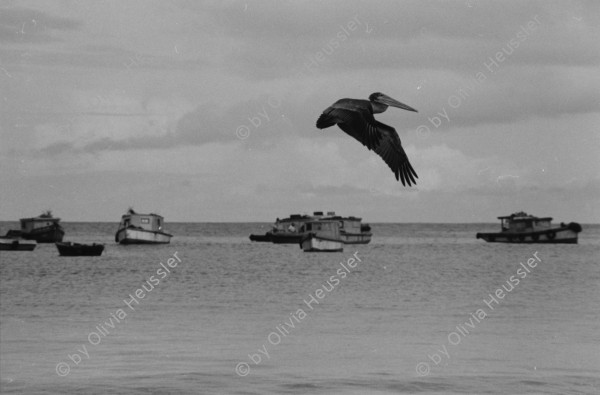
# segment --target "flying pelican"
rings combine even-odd
[[[417,174],[411,165],[395,129],[376,120],[372,114],[382,113],[390,106],[410,111],[417,112],[417,110],[394,99],[382,93],[377,92],[369,95],[369,100],[351,99],[341,99],[325,110],[318,119],[316,125],[320,129],[324,129],[336,124],[346,133],[353,137],[364,145],[370,150],[374,150],[387,164],[395,174],[396,180],[401,180],[403,185],[411,186],[411,182],[416,185]]]

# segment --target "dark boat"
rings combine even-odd
[[[68,242],[57,242],[55,244],[59,252],[60,256],[100,256],[104,249],[104,244],[83,244]]]
[[[266,233],[265,235],[258,235],[252,234],[250,235],[250,239],[251,241],[262,242],[272,242],[272,237],[270,233]]]
[[[577,244],[578,240],[578,233],[582,231],[581,225],[574,222],[568,224],[562,223],[559,226],[551,224],[552,218],[548,217],[539,218],[521,211],[510,215],[498,217],[501,222],[501,232],[479,233],[475,234],[477,239],[482,239],[488,242],[513,243],[526,243]]]
[[[33,240],[27,240],[11,237],[0,237],[0,250],[7,251],[31,251],[35,249],[37,245],[37,242]]]
[[[54,218],[52,214],[49,210],[37,217],[20,219],[21,226],[21,230],[9,230],[6,235],[6,237],[19,238],[19,237],[27,240],[34,240],[39,243],[48,243],[61,242],[65,233],[61,225],[59,224],[60,218]]]
[[[315,212],[313,216],[307,215],[293,214],[286,218],[281,219],[277,218],[275,223],[272,225],[272,229],[263,235],[253,234],[249,237],[251,241],[262,242],[271,242],[277,244],[298,244],[306,235],[298,232],[302,224],[316,219],[318,214],[323,214],[320,212]]]

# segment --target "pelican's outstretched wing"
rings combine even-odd
[[[402,146],[398,135],[394,128],[378,121],[376,121],[378,129],[382,137],[380,142],[375,151],[386,163],[394,173],[397,180],[401,180],[402,184],[411,186],[411,182],[416,185],[415,178],[418,178],[417,174],[410,163],[408,158]]]
[[[417,111],[380,93],[376,93],[370,96],[371,101],[351,99],[341,99],[325,110],[318,119],[316,125],[320,130],[337,124],[344,132],[353,137],[364,145],[370,150],[374,150],[386,163],[393,171],[397,180],[401,181],[403,185],[416,185],[415,178],[418,178],[402,146],[398,135],[394,128],[375,120],[373,114],[385,111],[388,105],[411,111]]]
[[[371,104],[367,101],[363,100],[343,99],[338,101],[324,111],[318,119],[316,125],[320,130],[337,124],[342,130],[363,144],[370,150],[374,150],[378,145],[381,139],[381,135],[377,128],[377,121],[373,118]]]

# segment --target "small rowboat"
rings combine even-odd
[[[7,251],[31,251],[35,249],[38,243],[34,240],[26,240],[17,238],[7,237],[0,237],[0,250]]]
[[[104,249],[104,244],[83,244],[68,242],[57,242],[55,244],[59,252],[60,256],[100,256]]]

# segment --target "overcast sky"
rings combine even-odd
[[[496,217],[522,210],[561,221],[600,223],[600,2],[536,1],[327,1],[1,1],[0,6],[0,220],[16,220],[49,209],[66,221],[117,221],[130,205],[140,212],[159,212],[168,221],[269,221],[294,213],[333,210],[340,214],[360,216],[371,222],[494,222]],[[339,98],[365,98],[377,90],[419,110],[418,114],[392,108],[376,118],[396,128],[418,177],[416,188],[403,187],[379,157],[336,127],[320,130],[314,125],[321,112]]]

